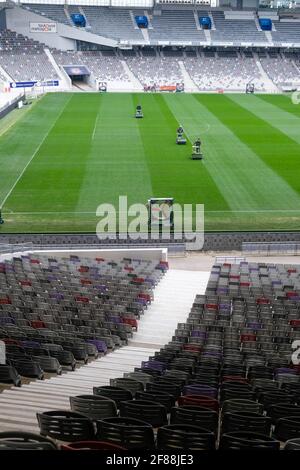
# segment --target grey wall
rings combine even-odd
[[[0,30],[2,30],[6,29],[6,14],[5,9],[1,9],[0,12]]]
[[[225,6],[230,6],[234,8],[237,8],[242,10],[244,8],[250,8],[257,9],[258,7],[258,0],[220,0],[219,5],[220,7]]]
[[[257,0],[242,0],[243,8],[252,8],[257,9],[259,4],[259,1]]]
[[[238,7],[237,6],[237,0],[219,0],[219,6],[221,7],[226,6],[224,7],[230,6],[234,8]]]
[[[13,102],[6,107],[0,111],[0,119],[1,119],[7,115],[10,112],[18,107],[18,102],[24,100],[25,96],[23,94],[22,96],[18,96]]]
[[[94,34],[73,28],[73,27],[57,23],[57,34],[53,33],[34,33],[30,32],[30,22],[54,22],[50,19],[48,20],[43,16],[37,14],[16,6],[15,8],[9,9],[6,10],[6,23],[8,29],[12,30],[45,44],[49,47],[65,50],[76,50],[76,40],[80,40],[93,43],[115,47],[117,45],[116,41],[101,37]]]
[[[95,234],[4,234],[0,234],[0,244],[32,243],[36,245],[44,244],[47,245],[63,245],[67,247],[72,244],[81,244],[83,248],[86,243],[100,248],[105,246],[112,247],[118,247],[128,245],[139,247],[139,242],[131,240],[123,241],[125,240],[106,240],[100,241]],[[221,252],[234,250],[241,251],[243,242],[291,242],[295,241],[300,242],[300,232],[229,232],[225,233],[205,233],[205,241],[203,251],[219,251]],[[157,245],[167,246],[166,241],[158,242],[150,241],[148,244],[149,247]],[[143,239],[141,245],[147,243]]]

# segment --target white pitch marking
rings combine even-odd
[[[82,214],[94,214],[96,217],[96,211],[52,211],[30,212],[15,212],[8,209],[5,211],[3,211],[3,214],[12,215],[32,215],[55,214],[75,214],[73,215]],[[300,210],[273,209],[267,210],[223,210],[205,211],[205,213],[300,213]],[[118,211],[121,212],[123,211]]]
[[[28,162],[27,163],[11,188],[3,200],[0,206],[0,208],[2,208],[9,197],[22,177],[34,158],[35,157],[45,141],[49,134],[52,130],[65,109],[71,98],[69,98],[69,99],[58,115],[53,124],[48,131],[38,146]]]
[[[94,140],[96,130],[98,122],[99,114],[100,113],[98,113],[96,118],[93,131],[92,136],[92,140]]]

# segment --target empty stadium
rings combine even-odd
[[[97,450],[117,455],[195,454],[199,451],[238,450],[283,452],[300,449],[300,159],[300,9],[298,4],[252,0],[77,0],[0,1],[0,450],[56,450],[60,456],[67,451]]]

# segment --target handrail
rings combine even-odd
[[[293,256],[300,255],[300,242],[242,242],[242,253],[245,255],[262,255],[266,256],[281,255],[291,255]]]
[[[222,263],[239,264],[246,261],[246,258],[244,257],[225,256],[217,256],[215,259],[215,263],[217,264]]]
[[[18,244],[0,244],[0,254],[11,254],[20,252],[41,251],[53,251],[57,250],[74,251],[89,250],[93,251],[105,249],[129,249],[142,248],[140,249],[149,248],[162,248],[164,247],[162,243],[135,243],[137,244],[132,243],[100,244],[101,245],[93,244],[52,244],[50,245],[46,244],[24,243]],[[185,252],[185,243],[167,243],[166,246],[171,253]]]

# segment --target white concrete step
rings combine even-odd
[[[268,92],[278,92],[278,88],[277,86],[272,80],[264,69],[257,54],[255,53],[254,55],[256,64],[260,72],[262,79],[263,83],[264,82]]]
[[[59,78],[61,82],[60,91],[63,89],[67,90],[71,90],[72,86],[72,82],[70,78],[66,72],[65,72],[64,68],[59,66],[55,60],[51,52],[48,48],[45,48],[44,51]]]
[[[163,346],[166,343],[171,340],[178,322],[184,322],[188,315],[196,294],[204,293],[208,281],[209,273],[194,271],[170,270],[161,281],[157,287],[155,293],[155,300],[150,306],[144,319],[140,322],[138,331],[130,342],[130,344],[139,343],[159,344]]]
[[[195,92],[199,92],[199,89],[193,80],[185,66],[184,62],[180,60],[178,63],[180,69],[183,77],[185,89],[186,92],[191,92],[191,93]]]
[[[204,29],[205,39],[206,37],[206,42],[210,44],[211,42],[211,34],[210,30]]]
[[[132,89],[134,89],[136,91],[143,91],[143,87],[139,80],[133,73],[128,66],[125,60],[120,60],[121,63],[123,67],[124,71],[128,77],[131,83]]]
[[[199,19],[199,16],[197,11],[195,9],[193,12],[196,28],[197,30],[201,30]]]

